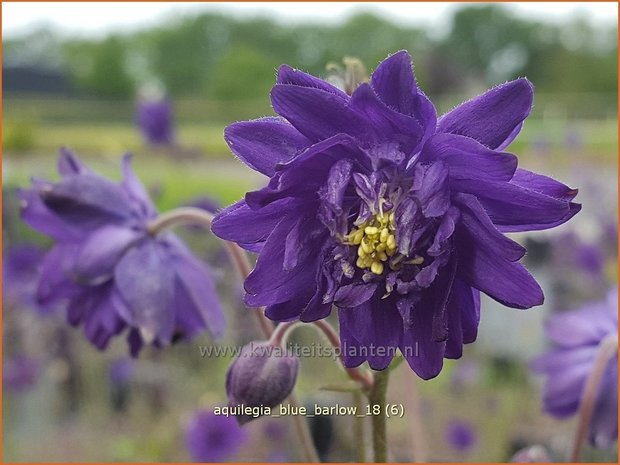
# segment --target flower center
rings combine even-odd
[[[384,263],[396,253],[397,247],[395,232],[394,211],[389,213],[381,211],[357,227],[354,227],[344,238],[347,245],[358,246],[357,251],[358,257],[356,263],[357,267],[361,269],[370,269],[371,272],[377,275],[381,275],[384,270]]]

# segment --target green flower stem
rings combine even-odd
[[[612,335],[602,341],[594,362],[594,366],[586,381],[578,412],[578,425],[569,461],[574,463],[581,461],[581,454],[583,446],[587,438],[590,424],[597,396],[602,379],[608,364],[613,357],[618,354],[618,339],[616,335]]]
[[[388,367],[384,370],[375,372],[374,379],[374,385],[369,394],[370,409],[375,405],[380,405],[380,412],[376,415],[372,415],[372,439],[374,454],[374,462],[379,463],[383,463],[387,462],[387,453],[388,455],[386,428],[386,417],[385,413],[386,397],[390,371]]]
[[[361,416],[356,416],[354,419],[354,442],[356,449],[356,461],[359,463],[366,463],[366,442],[364,436],[365,431],[364,424],[365,417]],[[357,412],[364,412],[363,397],[361,391],[356,391],[352,393],[353,395],[353,399]]]
[[[180,207],[162,214],[151,221],[147,228],[148,232],[153,236],[173,226],[180,225],[201,225],[210,230],[214,215],[202,209],[191,207]],[[305,418],[298,416],[291,417],[303,448],[306,461],[316,463],[320,461]],[[247,278],[251,271],[252,267],[244,250],[234,243],[227,241],[223,241],[242,282]],[[254,313],[265,338],[269,339],[274,332],[274,325],[264,314],[264,308],[256,308]],[[289,401],[292,406],[296,406],[300,404],[293,393],[289,397]]]

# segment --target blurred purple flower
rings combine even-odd
[[[33,244],[21,244],[7,248],[3,253],[2,268],[3,296],[3,303],[6,305],[22,305],[44,310],[45,308],[36,304],[35,295],[39,271],[46,252],[43,248]]]
[[[248,433],[238,425],[234,418],[215,414],[209,411],[203,410],[194,413],[185,431],[185,438],[186,446],[193,461],[198,462],[221,462],[228,461],[236,455],[248,439]]]
[[[471,423],[459,420],[453,420],[448,423],[446,431],[446,439],[452,448],[461,453],[470,450],[475,445],[477,438],[476,432],[474,427]]]
[[[579,271],[582,275],[596,279],[600,279],[604,273],[606,258],[600,241],[589,243],[581,239],[577,233],[570,231],[556,236],[552,242],[552,256],[556,266],[560,269],[570,270],[570,272]]]
[[[117,385],[126,385],[133,376],[134,372],[134,361],[130,359],[126,358],[120,358],[112,361],[112,362],[109,368],[108,376],[111,383]]]
[[[275,87],[270,91],[273,108],[281,116],[228,125],[224,135],[232,151],[249,166],[271,178],[265,188],[246,194],[245,199],[223,210],[213,222],[213,233],[259,254],[255,268],[245,281],[246,305],[266,307],[266,315],[274,321],[298,320],[309,322],[328,317],[334,305],[338,308],[344,362],[349,368],[367,361],[374,370],[386,369],[399,347],[412,369],[422,378],[432,378],[442,370],[443,358],[461,358],[463,344],[475,341],[478,332],[480,290],[510,308],[529,308],[543,303],[543,290],[520,262],[526,250],[502,233],[548,229],[568,221],[581,207],[572,202],[578,191],[548,177],[517,168],[517,157],[502,150],[517,136],[533,103],[533,86],[525,78],[505,83],[459,106],[438,119],[434,107],[417,86],[408,52],[400,51],[379,64],[368,83],[361,84],[350,96],[324,81],[284,65],[280,67]],[[372,345],[385,350],[367,350]]]
[[[40,367],[36,360],[23,355],[19,355],[4,361],[3,364],[3,388],[15,392],[22,392],[34,386],[40,373]]]
[[[112,338],[129,326],[128,338],[131,354],[137,355],[144,343],[161,347],[179,339],[188,339],[207,328],[215,338],[224,332],[224,319],[209,271],[176,236],[170,233],[151,235],[147,229],[148,223],[156,217],[157,213],[143,186],[132,170],[129,155],[123,158],[123,181],[115,183],[94,173],[67,150],[62,150],[58,166],[62,179],[56,183],[35,179],[32,189],[21,191],[22,217],[31,227],[53,238],[57,242],[44,259],[37,291],[38,302],[45,304],[68,299],[68,322],[75,326],[83,324],[86,336],[97,348],[104,349]]]
[[[148,144],[155,145],[171,145],[174,141],[174,128],[172,104],[169,100],[164,99],[160,100],[142,100],[138,102],[136,120],[144,139]]]
[[[457,392],[462,390],[466,387],[475,383],[479,377],[480,371],[480,367],[478,362],[474,360],[464,360],[454,368],[450,382],[450,387],[453,391]]]
[[[608,338],[617,338],[618,326],[617,288],[609,293],[606,301],[591,303],[576,311],[567,312],[552,316],[547,322],[545,329],[548,338],[555,344],[555,348],[535,359],[531,365],[532,370],[547,376],[542,398],[544,411],[557,418],[565,418],[575,414],[580,405],[586,381],[592,370],[600,345]],[[609,447],[618,437],[618,419],[617,415],[618,403],[617,355],[608,364],[597,396],[589,433],[590,442],[598,447]]]

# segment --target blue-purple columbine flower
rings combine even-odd
[[[170,145],[174,143],[175,136],[174,133],[174,122],[172,104],[169,100],[163,99],[159,100],[142,100],[138,102],[137,109],[136,120],[144,139],[146,143],[156,146],[161,145]]]
[[[476,432],[474,426],[468,422],[460,420],[453,420],[448,423],[446,430],[446,439],[450,446],[458,452],[462,453],[468,451],[475,445],[477,438]]]
[[[193,461],[198,462],[221,462],[228,461],[236,455],[248,439],[248,433],[238,425],[233,417],[218,415],[205,410],[194,412],[185,431],[185,438],[186,446]]]
[[[601,345],[608,338],[617,338],[618,326],[617,288],[609,293],[606,301],[592,303],[579,310],[554,315],[547,322],[545,329],[548,338],[554,343],[555,347],[533,361],[531,367],[535,372],[545,374],[547,378],[543,393],[543,410],[557,418],[566,418],[575,414],[579,408],[587,379],[594,367],[594,362]],[[597,395],[589,432],[590,443],[602,448],[609,447],[618,438],[618,376],[616,355],[608,363]]]
[[[245,282],[246,303],[251,306],[265,305],[267,316],[275,321],[298,320],[308,322],[328,317],[334,304],[338,309],[345,364],[351,368],[367,361],[372,369],[386,369],[399,347],[414,371],[423,378],[432,378],[440,372],[444,358],[460,358],[463,344],[474,342],[478,330],[480,290],[508,307],[527,308],[543,303],[542,289],[519,261],[526,249],[502,234],[508,232],[549,229],[565,222],[578,212],[581,206],[572,202],[578,191],[547,177],[517,167],[517,157],[502,150],[516,137],[533,104],[533,86],[523,78],[499,86],[459,106],[437,119],[435,108],[415,83],[410,55],[402,50],[380,63],[368,83],[361,84],[350,96],[324,81],[284,65],[280,67],[270,100],[279,116],[232,124],[224,133],[231,150],[246,164],[270,178],[267,186],[222,211],[213,223],[213,233],[259,254],[256,266]],[[373,346],[382,350],[368,351]]]
[[[127,328],[131,354],[137,355],[144,343],[163,346],[180,339],[188,339],[207,328],[214,337],[220,336],[224,329],[224,317],[208,269],[194,257],[184,244],[172,233],[150,234],[148,224],[158,215],[143,186],[132,170],[129,155],[123,158],[123,180],[119,183],[103,178],[92,171],[67,150],[61,150],[58,167],[62,179],[56,183],[35,179],[31,189],[21,191],[22,217],[31,227],[53,238],[56,243],[43,261],[36,299],[44,304],[68,299],[68,322],[74,326],[83,325],[86,336],[97,348],[104,349],[112,338]]]

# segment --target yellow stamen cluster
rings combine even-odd
[[[381,212],[351,231],[345,238],[348,244],[358,246],[358,257],[355,265],[361,269],[370,269],[371,272],[377,275],[382,275],[384,268],[384,263],[396,253],[397,246],[395,232],[394,212],[386,213]]]

